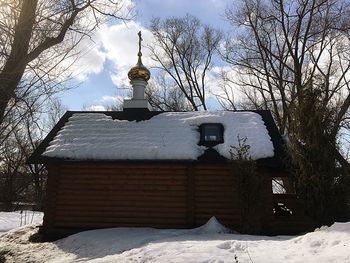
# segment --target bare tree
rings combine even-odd
[[[329,223],[336,212],[332,211],[335,203],[340,204],[339,200],[344,201],[348,180],[349,164],[339,152],[338,140],[340,129],[347,123],[347,112],[350,105],[350,84],[349,80],[350,64],[350,22],[349,18],[350,8],[349,2],[344,0],[309,0],[303,1],[281,0],[242,0],[238,9],[231,8],[227,9],[227,17],[237,28],[238,35],[234,41],[227,41],[223,56],[233,67],[239,77],[232,81],[242,89],[253,107],[260,109],[271,109],[281,133],[288,133],[291,138],[291,155],[295,170],[297,189],[309,208],[313,210],[311,214],[318,223]]]
[[[349,5],[346,1],[337,0],[327,1],[310,0],[297,2],[290,0],[286,1],[278,0],[261,1],[257,0],[243,0],[237,12],[233,8],[227,9],[227,16],[233,24],[239,28],[238,32],[242,32],[235,40],[226,42],[226,48],[223,54],[226,61],[230,63],[238,73],[239,78],[233,82],[241,87],[253,105],[259,108],[272,109],[281,133],[286,133],[292,119],[290,108],[298,104],[305,88],[310,84],[317,85],[320,89],[324,107],[336,109],[332,134],[336,136],[346,117],[347,110],[350,105],[350,89],[348,75],[350,67],[350,20],[348,19]]]
[[[13,122],[7,125],[8,133],[8,138],[0,145],[0,169],[1,191],[0,199],[4,202],[6,211],[15,208],[14,203],[19,201],[32,203],[36,204],[36,209],[41,209],[42,201],[44,194],[44,190],[46,182],[46,168],[41,164],[28,165],[27,160],[34,150],[39,144],[44,136],[57,122],[64,112],[62,104],[56,98],[48,104],[50,106],[45,111],[43,117],[43,111],[39,111],[28,112],[25,108],[26,114],[22,115],[20,123]]]
[[[20,1],[0,1],[0,41],[1,45],[0,56],[0,124],[2,124],[7,115],[16,104],[24,98],[35,96],[39,98],[41,94],[51,95],[63,87],[57,84],[63,80],[60,75],[67,66],[67,58],[73,55],[72,62],[76,57],[75,48],[82,38],[90,36],[97,26],[109,18],[125,20],[131,16],[126,5],[127,0],[86,0],[82,1],[72,0],[55,1],[39,0],[22,0]],[[41,83],[46,83],[45,89],[39,89]]]
[[[168,90],[171,94],[166,95],[178,97],[180,91],[186,99],[193,110],[207,109],[206,102],[206,77],[209,70],[211,69],[213,56],[222,38],[221,32],[201,23],[198,19],[189,15],[182,18],[169,18],[163,21],[159,19],[152,20],[151,30],[155,39],[153,45],[149,47],[152,55],[152,59],[157,63],[159,69],[167,74],[168,78],[169,86]],[[164,102],[166,97],[159,99]]]
[[[235,83],[234,81],[235,77],[231,75],[232,71],[224,68],[222,68],[219,73],[217,78],[219,91],[218,91],[212,94],[216,97],[216,98],[222,109],[227,110],[233,110],[235,111],[239,107],[237,101],[236,103],[235,98],[237,94],[235,94],[236,90],[233,87]]]
[[[0,149],[1,155],[0,180],[1,182],[0,187],[1,193],[0,197],[0,201],[3,205],[3,209],[7,211],[11,210],[14,202],[18,200],[29,183],[29,180],[25,180],[24,172],[20,164],[25,160],[25,156],[17,147],[15,135],[18,135],[15,133],[13,133],[14,136],[10,138],[4,143],[2,144]]]
[[[52,100],[54,94],[68,88],[66,82],[71,76],[67,71],[80,55],[78,45],[85,38],[90,38],[97,27],[110,19],[123,20],[131,18],[131,10],[127,0],[67,0],[59,1],[37,0],[20,0],[18,1],[0,1],[0,173],[4,182],[2,192],[3,198],[9,207],[14,200],[22,200],[30,195],[39,206],[43,195],[43,190],[45,183],[45,168],[41,165],[27,165],[26,160],[58,118],[62,113],[62,108],[60,104]],[[46,124],[42,124],[45,119]]]
[[[155,82],[154,80],[148,83],[148,86],[146,90],[146,97],[153,109],[161,111],[189,111],[193,110],[192,106],[186,98],[183,92],[175,85],[174,87],[172,82],[169,83],[167,76],[165,76],[166,72],[165,74],[157,74]]]

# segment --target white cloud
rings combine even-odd
[[[219,8],[221,8],[221,9],[225,7],[229,4],[229,1],[225,0],[210,0],[211,4],[215,6],[214,7],[220,10]]]
[[[109,49],[104,49],[105,45],[104,44],[107,39],[111,36],[115,41],[114,36],[107,34],[114,34],[110,30],[104,31],[107,29],[115,27],[113,26],[109,27],[102,23],[107,23],[107,17],[102,14],[112,11],[107,9],[111,8],[111,2],[107,0],[103,0],[93,4],[102,11],[101,13],[97,12],[93,13],[90,8],[81,13],[79,17],[79,23],[87,29],[92,29],[96,24],[95,19],[97,19],[103,26],[95,31],[90,37],[84,37],[72,51],[70,56],[66,57],[62,63],[62,68],[67,70],[64,71],[61,77],[66,78],[73,77],[81,81],[86,80],[90,74],[97,74],[104,70],[104,64],[107,58],[112,59],[111,53]],[[135,4],[133,0],[122,0],[118,2],[118,7],[113,3],[113,9],[118,10],[116,15],[125,18],[130,18],[133,13],[129,12],[135,8]],[[70,39],[73,41],[80,38],[80,34],[73,31],[69,31],[66,39]],[[124,21],[120,20],[117,27],[125,27]],[[119,46],[118,41],[113,45]],[[117,61],[118,65],[121,61]]]
[[[87,38],[81,41],[77,47],[81,55],[77,61],[73,64],[71,69],[74,75],[77,79],[82,81],[87,79],[88,75],[93,73],[96,74],[100,73],[104,67],[104,63],[106,59],[106,55],[101,49],[101,44],[99,41],[94,43],[94,42]]]
[[[244,97],[241,91],[239,86],[235,85],[231,82],[222,78],[223,74],[228,80],[234,81],[240,78],[237,72],[233,70],[230,66],[215,66],[208,72],[207,77],[206,84],[209,90],[209,92],[207,95],[208,98],[217,96],[222,97],[227,97],[231,100],[235,101],[236,104],[242,101]]]
[[[122,105],[123,105],[123,101],[125,97],[117,95],[115,96],[105,95],[101,97],[97,99],[96,99],[92,102],[90,104],[86,104],[83,106],[83,110],[90,111],[106,111],[114,109],[116,109]]]
[[[101,100],[102,102],[113,103],[118,103],[122,101],[123,101],[124,97],[120,96],[103,96]]]
[[[111,74],[111,79],[114,84],[120,89],[126,89],[130,88],[130,83],[127,74],[130,69],[130,67],[123,67],[118,65],[114,65],[115,69],[116,70],[112,73]]]
[[[142,49],[143,57],[142,55],[143,64],[150,69],[151,61],[149,52],[146,46],[151,44],[152,40],[152,35],[150,31],[137,22],[131,21],[131,22],[114,25],[106,27],[99,31],[99,37],[104,49],[106,53],[106,58],[112,62],[115,70],[111,77],[114,84],[120,87],[129,86],[129,81],[127,77],[127,73],[130,69],[133,66],[137,63],[138,43],[138,32],[142,31]]]
[[[85,110],[90,111],[106,111],[106,108],[102,105],[92,105],[85,108],[87,109]]]

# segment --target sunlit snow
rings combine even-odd
[[[5,212],[0,212],[0,234],[2,233],[10,230],[16,228],[30,224],[33,224],[42,222],[43,217],[43,213],[41,212],[33,211],[29,211],[23,210],[25,211]]]
[[[350,262],[350,223],[336,223],[330,227],[324,227],[313,232],[298,236],[281,236],[271,237],[234,234],[218,222],[215,218],[211,218],[204,226],[193,229],[179,229],[127,228],[114,228],[82,232],[54,242],[45,242],[41,243],[31,242],[27,239],[38,231],[37,226],[32,225],[14,229],[0,236],[0,257],[11,262],[48,262],[52,263],[81,262],[148,262],[168,263],[179,262],[191,262],[202,263],[206,262],[273,263],[285,263],[298,262],[303,263]]]

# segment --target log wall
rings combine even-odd
[[[186,166],[181,165],[171,166],[155,166],[101,165],[62,165],[60,169],[60,173],[56,188],[59,189],[54,203],[48,204],[49,210],[53,212],[53,226],[59,228],[69,228],[73,227],[90,228],[121,226],[138,226],[142,225],[153,227],[181,227],[186,224],[187,216],[186,197],[187,187]]]
[[[223,224],[234,229],[239,230],[241,224],[240,205],[237,194],[234,190],[234,179],[232,173],[227,166],[222,165],[196,164],[90,164],[65,164],[48,167],[49,174],[47,192],[47,202],[44,220],[44,229],[49,233],[55,234],[61,231],[69,233],[75,230],[115,227],[131,227],[136,226],[162,228],[190,228],[202,225],[214,216]],[[261,169],[260,174],[264,177],[264,208],[263,213],[264,225],[269,226],[273,219],[272,211],[273,201],[270,175]]]

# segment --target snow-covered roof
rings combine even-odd
[[[200,138],[198,127],[204,123],[221,123],[224,128],[224,142],[213,147],[223,157],[229,158],[231,146],[238,146],[238,137],[247,138],[247,142],[250,146],[250,154],[253,159],[257,159],[274,156],[274,148],[264,122],[259,114],[252,112],[207,111],[205,112],[168,112],[159,114],[149,119],[140,122],[115,119],[103,113],[74,113],[57,134],[46,149],[42,156],[70,159],[90,160],[195,160],[204,153],[207,147],[198,145]]]

